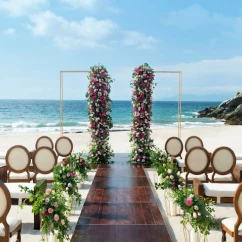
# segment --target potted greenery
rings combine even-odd
[[[210,233],[211,228],[218,228],[218,223],[214,220],[214,215],[215,209],[211,206],[215,203],[212,200],[195,195],[194,190],[192,189],[182,189],[173,194],[174,201],[179,205],[183,212],[181,223],[184,227],[184,234],[186,242],[196,242],[201,241],[201,234],[203,234],[205,241]]]

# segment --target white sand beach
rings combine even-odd
[[[196,135],[202,138],[206,149],[211,152],[216,148],[220,146],[227,146],[233,149],[235,153],[242,153],[242,148],[241,144],[242,138],[241,134],[242,132],[242,126],[224,126],[222,127],[211,127],[182,129],[182,136],[181,138],[183,142],[191,135]],[[163,195],[163,191],[161,190],[156,191],[153,186],[154,180],[153,172],[152,168],[147,168],[146,172],[153,190],[154,194],[163,216],[165,219],[168,230],[173,242],[183,242],[184,240],[182,225],[180,223],[180,216],[171,217],[167,217],[165,213],[165,207]],[[129,140],[129,131],[122,131],[118,132],[110,132],[110,142],[115,153],[115,159],[128,159],[128,154],[131,150]],[[23,229],[22,233],[24,237],[24,241],[40,241],[40,232],[32,230],[32,226],[31,222],[33,219],[29,206],[24,211],[20,211],[17,205],[14,205],[10,211],[10,215],[20,217],[26,225]],[[34,149],[36,139],[42,135],[32,134],[34,135],[10,136],[0,136],[0,151],[5,152],[13,145],[21,144],[25,146],[30,150]],[[70,133],[65,135],[71,138],[73,142],[75,152],[81,151],[88,152],[89,133]],[[164,148],[164,145],[167,139],[172,136],[177,136],[178,132],[177,129],[160,129],[158,130],[153,130],[152,137],[154,139],[154,143],[160,148]],[[216,214],[216,218],[220,221],[224,218],[236,215],[232,204],[221,204],[215,206]],[[208,238],[208,242],[221,241],[221,231],[215,231],[213,230]],[[73,228],[75,227],[75,223],[82,208],[78,207],[75,215],[71,216],[71,223]],[[83,198],[87,197],[86,196],[91,183],[87,183],[83,192]],[[59,135],[57,134],[44,134],[49,136],[55,142]],[[227,241],[231,242],[233,241],[231,237],[227,235]]]

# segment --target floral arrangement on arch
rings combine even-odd
[[[76,152],[78,153],[72,153],[68,158],[69,163],[70,161],[70,166],[76,171],[77,177],[78,178],[80,182],[88,180],[88,176],[87,173],[90,169],[90,166],[88,162],[87,163],[83,157],[83,154],[80,152]]]
[[[218,223],[214,218],[215,209],[211,206],[214,205],[214,201],[211,200],[206,198],[201,197],[195,194],[193,189],[183,189],[175,193],[173,193],[173,197],[174,201],[178,204],[183,211],[183,213],[181,223],[185,226],[189,223],[196,233],[198,231],[207,236],[210,234],[210,230],[213,228],[219,229]]]
[[[28,187],[20,186],[23,191],[30,194],[29,201],[32,202],[32,213],[41,215],[41,228],[45,235],[49,233],[56,234],[58,241],[62,242],[66,240],[70,240],[69,233],[71,231],[71,227],[69,223],[68,215],[70,211],[70,209],[67,204],[67,198],[54,182],[51,188],[46,189],[46,184],[36,185],[32,191]],[[44,234],[42,237],[42,241],[45,241]],[[21,205],[23,207],[25,203]]]
[[[79,204],[80,206],[81,200],[81,195],[78,190],[78,186],[77,185],[78,179],[76,175],[76,170],[75,172],[74,167],[70,167],[69,165],[63,166],[65,165],[57,165],[59,166],[55,166],[53,170],[54,178],[57,187],[58,186],[59,186],[59,190],[61,190],[65,192],[69,195],[70,201],[73,199],[75,199],[78,205]],[[72,202],[70,202],[70,203],[72,207]]]
[[[110,105],[112,102],[109,96],[110,92],[110,84],[112,80],[108,73],[107,69],[102,65],[91,67],[91,69],[88,77],[89,81],[88,91],[86,95],[88,103],[88,112],[90,124],[89,127],[89,131],[91,135],[91,141],[89,145],[89,155],[87,158],[91,163],[98,164],[105,164],[110,163],[112,158],[114,154],[109,143],[109,131],[113,126],[112,119],[110,115],[111,110]]]
[[[150,151],[153,146],[153,141],[150,136],[151,132],[150,125],[151,125],[152,107],[152,96],[153,90],[154,72],[152,68],[146,63],[135,68],[132,75],[133,79],[131,83],[133,90],[132,96],[133,112],[132,128],[131,129],[130,141],[132,144],[132,151],[130,157],[130,162],[137,164],[151,164]]]

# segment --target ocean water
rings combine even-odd
[[[39,134],[60,132],[60,105],[59,100],[0,100],[0,135],[14,135],[34,133],[39,133]],[[87,105],[87,101],[71,100],[64,100],[64,132],[74,132],[87,131],[88,127]],[[198,113],[198,111],[210,106],[216,106],[220,104],[220,102],[190,102],[184,101],[182,104],[182,127],[214,126],[224,125],[223,121],[207,118],[194,118]],[[177,127],[178,111],[178,105],[176,101],[154,101],[152,110],[153,112],[152,123],[151,127],[154,129],[159,128],[164,128]],[[130,130],[132,119],[132,106],[131,101],[113,101],[111,114],[114,126],[112,130]]]

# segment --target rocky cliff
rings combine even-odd
[[[196,117],[202,118],[203,117],[210,117],[218,119],[223,119],[225,120],[225,124],[236,125],[242,125],[242,94],[238,93],[237,92],[236,96],[230,99],[223,102],[217,107],[213,106],[205,109],[198,112],[200,114]]]

